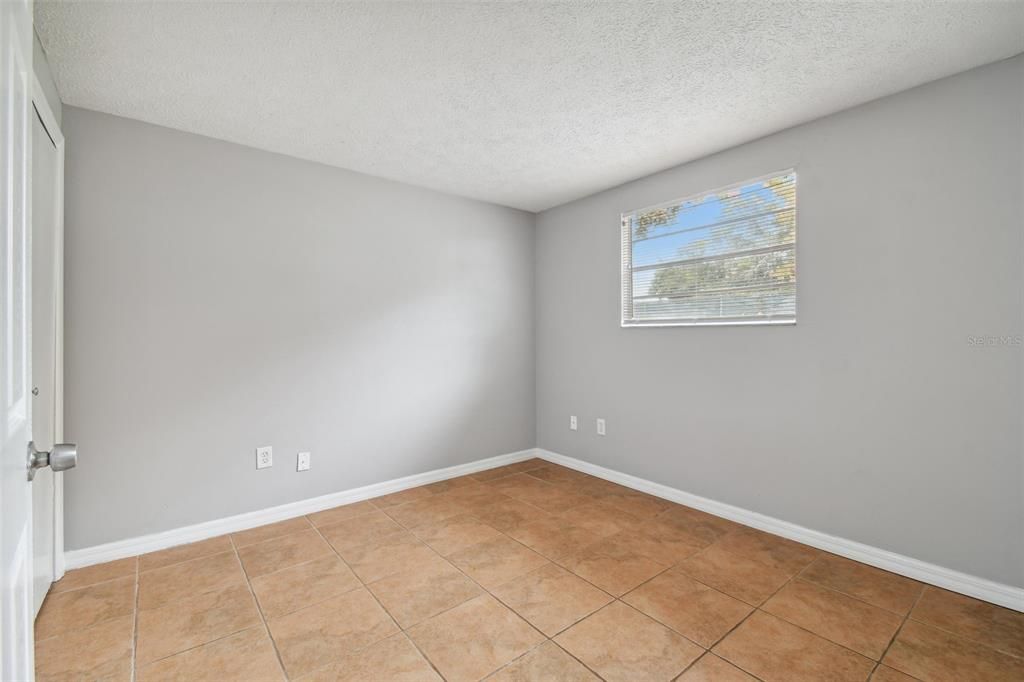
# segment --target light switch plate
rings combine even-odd
[[[596,430],[598,435],[602,436],[606,435],[606,424],[604,418],[598,418],[596,421]]]
[[[297,456],[297,471],[306,471],[310,469],[311,465],[311,452],[299,452]]]

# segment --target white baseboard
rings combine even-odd
[[[133,556],[243,530],[475,472],[536,457],[752,527],[911,578],[1019,611],[1024,611],[1024,589],[1003,584],[811,529],[745,509],[713,500],[543,449],[529,449],[327,495],[148,535],[66,552],[65,559],[67,570]]]
[[[716,501],[560,454],[539,449],[537,457],[665,499],[777,535],[907,577],[1019,611],[1024,611],[1024,588],[1014,587],[950,569],[854,541],[834,536],[731,505]]]
[[[120,559],[194,542],[229,533],[236,532],[359,501],[528,459],[538,456],[538,450],[531,449],[500,455],[464,464],[413,475],[326,495],[147,535],[65,552],[65,562],[67,570]]]

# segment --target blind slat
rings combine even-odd
[[[794,322],[796,313],[796,173],[792,169],[766,177],[622,215],[622,325],[733,323],[757,321]]]

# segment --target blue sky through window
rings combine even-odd
[[[672,261],[681,257],[690,258],[733,251],[729,241],[729,234],[743,233],[756,222],[754,216],[767,210],[791,208],[795,206],[794,196],[786,191],[777,194],[768,179],[681,202],[677,215],[664,224],[650,225],[645,231],[633,222],[632,267],[637,268]],[[634,296],[646,296],[653,279],[654,271],[634,273]],[[727,206],[730,210],[730,218],[740,218],[740,222],[724,228],[719,225],[726,217]],[[784,174],[774,180],[792,180],[792,174]],[[749,220],[741,219],[745,212],[752,216]]]

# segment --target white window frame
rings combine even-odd
[[[799,311],[799,255],[798,251],[799,219],[799,197],[794,204],[794,227],[795,233],[793,245],[796,279],[794,287],[794,314],[754,320],[750,318],[680,319],[669,318],[648,320],[627,319],[626,312],[633,305],[632,284],[632,217],[637,214],[668,207],[735,189],[783,175],[792,174],[794,178],[794,187],[799,187],[798,169],[794,166],[719,187],[694,193],[678,199],[662,202],[621,213],[620,238],[620,327],[626,328],[692,327],[713,326],[792,326],[796,324]]]

